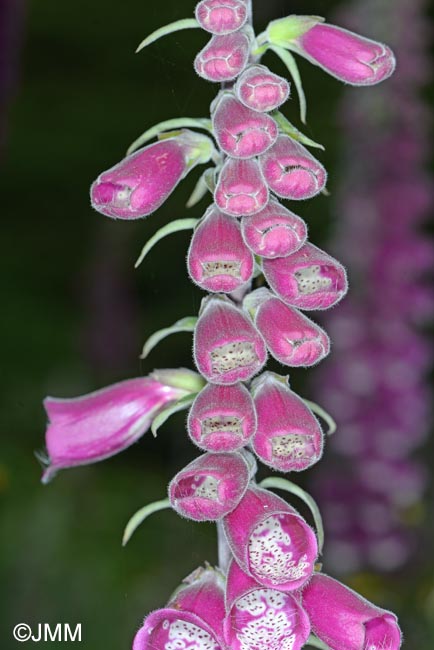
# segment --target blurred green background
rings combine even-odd
[[[187,281],[185,256],[189,235],[182,233],[161,243],[137,271],[132,266],[144,242],[164,222],[187,215],[185,203],[200,172],[196,170],[158,212],[147,220],[125,224],[105,219],[89,208],[88,187],[97,174],[121,159],[128,144],[150,125],[175,116],[205,116],[217,89],[195,76],[191,61],[207,37],[195,29],[168,37],[137,56],[133,52],[142,38],[160,25],[191,15],[194,1],[92,0],[35,0],[28,3],[22,34],[22,49],[1,164],[3,230],[0,281],[2,285],[0,498],[2,510],[0,536],[0,647],[5,650],[18,647],[11,630],[16,623],[82,623],[82,649],[91,650],[127,648],[145,613],[162,604],[181,579],[205,560],[216,560],[213,526],[187,523],[168,511],[159,514],[142,526],[124,550],[119,543],[128,516],[145,503],[164,496],[169,478],[196,453],[186,439],[182,415],[172,418],[155,441],[148,434],[140,443],[119,456],[98,465],[62,472],[48,487],[40,486],[40,470],[33,451],[42,448],[45,418],[41,402],[45,395],[75,396],[127,377],[146,374],[155,367],[191,366],[191,341],[186,334],[166,340],[143,364],[137,359],[143,340],[156,329],[197,311],[202,294]],[[390,576],[355,576],[353,584],[400,614],[409,649],[428,650],[434,647],[434,598],[432,552],[434,538],[428,525],[421,531],[423,555],[403,571]],[[336,112],[343,86],[301,61],[309,103],[309,135],[327,146],[321,158],[330,171],[332,191],[340,140]],[[256,24],[260,32],[270,19],[292,12],[330,16],[339,3],[327,0],[255,0]],[[329,199],[322,197],[300,206],[299,213],[308,220],[313,238],[320,244],[334,225]],[[293,386],[303,392],[304,371],[291,372]],[[289,118],[298,124],[296,99],[284,109]],[[191,216],[200,216],[209,198],[191,211]],[[432,497],[427,496],[426,511],[432,511]],[[51,642],[52,649],[68,646]],[[284,72],[277,60],[274,70]]]

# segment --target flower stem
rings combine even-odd
[[[224,574],[228,573],[227,572],[228,568],[232,555],[223,529],[223,525],[221,520],[217,522],[218,551],[218,563],[219,567]]]

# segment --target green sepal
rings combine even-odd
[[[171,326],[157,331],[150,336],[145,343],[140,358],[144,360],[156,346],[160,342],[166,337],[176,333],[185,332],[193,332],[198,319],[199,318],[190,316],[180,319]]]
[[[306,99],[298,67],[295,59],[292,54],[283,48],[276,45],[272,45],[268,48],[273,51],[281,59],[288,69],[290,73],[298,94],[300,107],[300,119],[304,125],[306,122],[307,106]]]
[[[151,377],[155,380],[166,385],[183,390],[188,394],[197,393],[206,385],[205,379],[198,373],[189,369],[183,368],[178,368],[176,369],[159,369],[155,370],[151,373]]]
[[[328,645],[327,645],[321,640],[317,637],[315,635],[311,634],[308,639],[304,647],[308,646],[319,649],[320,650],[330,650]]]
[[[127,524],[124,531],[122,541],[122,546],[125,546],[138,527],[142,524],[145,519],[154,513],[164,509],[167,509],[171,507],[170,500],[167,498],[163,500],[151,503],[138,510],[130,519]]]
[[[166,25],[156,30],[146,37],[140,44],[136,49],[136,53],[137,53],[149,45],[161,38],[172,33],[186,29],[195,28],[200,28],[200,25],[196,19],[187,18],[189,19],[182,19]]]
[[[294,140],[304,145],[323,150],[325,150],[324,146],[314,141],[304,134],[299,130],[279,111],[276,111],[271,114],[274,119],[283,133],[290,136]]]
[[[146,256],[155,245],[164,238],[169,235],[181,231],[194,229],[199,221],[198,219],[188,218],[176,220],[170,222],[161,228],[147,241],[140,254],[134,266],[135,269],[142,263]]]
[[[154,419],[151,426],[151,431],[154,437],[157,437],[157,432],[160,427],[174,414],[180,411],[187,409],[193,402],[197,394],[196,392],[192,394],[188,395],[181,398],[176,402],[170,406],[161,411]]]
[[[325,434],[329,436],[332,435],[336,432],[337,426],[336,422],[329,413],[316,403],[312,401],[303,398],[304,403],[317,415],[323,420],[325,421],[328,427],[328,431]]]
[[[285,47],[290,46],[294,41],[314,27],[316,25],[325,21],[324,17],[314,16],[291,15],[286,17],[272,21],[269,24],[266,31],[267,39],[270,44]]]
[[[203,199],[207,192],[213,193],[215,188],[215,182],[214,175],[215,168],[207,168],[200,177],[189,199],[186,204],[186,208],[192,208]]]
[[[161,122],[147,130],[136,139],[129,147],[126,154],[129,155],[135,151],[155,137],[160,135],[167,131],[173,131],[173,129],[180,129],[189,127],[202,129],[212,133],[212,123],[210,119],[206,118],[196,118],[183,117],[179,118],[174,118]],[[173,137],[173,133],[165,134],[165,136]]]
[[[296,484],[286,479],[275,477],[270,477],[265,479],[260,483],[260,487],[265,488],[272,488],[284,490],[300,498],[310,509],[314,520],[317,533],[319,554],[322,553],[324,542],[324,530],[321,513],[315,500],[309,494]]]

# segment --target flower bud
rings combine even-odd
[[[230,548],[238,565],[261,585],[283,591],[293,591],[302,586],[312,575],[318,551],[316,536],[313,531],[296,511],[283,500],[270,492],[256,487],[250,487],[238,506],[223,519],[224,528]]]
[[[222,297],[210,297],[204,300],[204,306],[196,326],[194,336],[194,353],[196,364],[200,372],[209,382],[223,385],[234,384],[240,381],[247,381],[260,371],[266,361],[267,355],[265,343],[247,315],[229,300]]]
[[[213,129],[220,148],[230,156],[244,159],[253,157],[264,153],[276,142],[278,135],[278,128],[276,122],[268,115],[256,112],[246,107],[231,94],[225,92],[218,100],[213,116]]]
[[[394,72],[396,64],[394,54],[387,46],[336,26],[327,24],[317,24],[296,39],[291,48],[311,62],[343,82],[356,86],[376,84],[388,78]]]
[[[285,472],[304,470],[316,463],[322,455],[323,435],[322,430],[318,421],[302,399],[291,390],[286,379],[268,371],[253,381],[252,392],[258,419],[257,430],[253,440],[253,449],[260,460],[274,469]]]
[[[234,291],[250,280],[253,274],[254,264],[253,256],[243,240],[239,223],[231,217],[221,212],[214,204],[207,212],[193,235],[188,254],[188,268],[190,276],[201,288],[208,291],[229,293]]]
[[[303,219],[288,210],[276,200],[271,199],[265,208],[252,216],[243,217],[241,221],[241,229],[244,240],[248,247],[257,255],[268,258],[284,257],[296,251],[305,243],[307,236],[307,226]]]
[[[229,158],[225,163],[220,173],[214,197],[216,203],[221,210],[230,215],[238,217],[257,213],[267,205],[269,197],[268,189],[266,185],[259,166],[256,160],[252,159],[248,160],[242,160]]]
[[[213,36],[206,46],[202,49],[196,57],[194,64],[197,74],[208,81],[217,82],[229,81],[236,78],[246,66],[248,61],[250,50],[250,39],[244,32],[238,31],[232,34],[217,36]]]
[[[229,34],[238,30],[246,23],[247,17],[247,8],[245,0],[203,0],[197,5],[195,13],[196,18],[203,29],[217,35]]]
[[[300,200],[312,198],[324,189],[328,177],[322,164],[300,143],[285,135],[280,135],[276,142],[260,159],[261,168],[269,188],[280,197],[293,200]]]
[[[401,633],[395,615],[372,604],[355,592],[337,581],[323,574],[315,574],[303,592],[302,597],[302,604],[310,619],[314,633],[333,650],[398,650],[401,645]]]
[[[264,587],[258,583],[239,568],[236,562],[232,561],[228,573],[226,591],[226,607],[227,615],[224,622],[224,634],[227,647],[233,650],[257,650],[258,648],[299,650],[306,642],[310,633],[310,623],[307,615],[297,601],[291,594]]]
[[[169,484],[169,496],[172,507],[180,515],[196,521],[214,521],[221,518],[233,510],[239,503],[247,488],[250,478],[249,466],[246,459],[239,453],[207,453],[194,460],[176,475]]]
[[[249,442],[256,430],[256,414],[252,398],[249,391],[240,383],[229,386],[223,386],[208,384],[197,396],[190,410],[188,418],[188,429],[190,437],[195,444],[202,449],[212,452],[235,451],[243,447]]]
[[[153,378],[144,377],[124,381],[81,397],[70,399],[62,399],[47,397],[44,401],[44,406],[49,418],[49,423],[46,433],[46,442],[49,458],[49,465],[45,471],[42,480],[46,484],[59,469],[97,462],[122,451],[138,440],[150,426],[154,418],[162,408],[188,394],[188,391],[162,383]]]
[[[188,647],[197,650],[219,650],[224,648],[222,622],[225,614],[224,603],[224,580],[219,572],[210,567],[205,569],[199,569],[186,579],[184,583],[164,609],[156,610],[146,617],[143,625],[137,633],[134,640],[132,650],[177,650]]]
[[[347,292],[348,286],[345,269],[339,262],[325,252],[308,242],[292,255],[283,258],[271,259],[265,259],[263,263],[263,271],[267,281],[273,289],[285,303],[306,310],[320,310],[327,309],[337,304]]]
[[[255,325],[262,335],[271,354],[276,360],[285,365],[292,367],[309,367],[315,365],[330,353],[330,339],[322,328],[297,310],[286,305],[278,298],[267,292],[268,296],[261,303],[255,312]]]
[[[174,190],[179,182],[195,165],[207,162],[211,156],[213,145],[208,137],[185,130],[178,136],[156,142],[128,156],[115,166],[100,175],[91,187],[91,204],[99,212],[110,217],[124,219],[135,219],[146,216],[157,210]]]
[[[290,86],[287,80],[279,76],[272,72],[266,67],[262,65],[251,65],[240,76],[237,81],[235,87],[235,92],[238,98],[244,105],[253,110],[262,112],[266,112],[274,110],[287,101],[290,91]]]

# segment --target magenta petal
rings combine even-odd
[[[229,158],[225,163],[220,173],[214,196],[216,204],[224,212],[232,216],[238,217],[250,215],[257,213],[267,205],[269,198],[269,193],[257,161],[253,159],[244,160]]]
[[[228,81],[236,78],[247,65],[250,49],[250,41],[247,35],[241,31],[226,35],[221,35],[213,36],[206,46],[200,51],[195,60],[194,64],[196,72],[202,77],[209,81],[218,82]]]
[[[214,34],[222,35],[231,33],[240,29],[245,23],[247,19],[247,5],[245,0],[202,0],[196,7],[195,15],[202,28]]]
[[[249,108],[256,111],[265,112],[275,110],[289,98],[289,84],[287,80],[273,73],[263,65],[251,65],[240,76],[237,81],[235,87],[235,91],[239,100]]]

